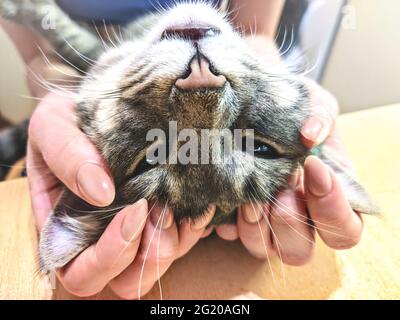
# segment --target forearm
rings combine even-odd
[[[266,37],[273,39],[275,35],[280,19],[285,2],[285,0],[231,0],[230,3],[231,19],[235,25],[243,30],[246,34],[251,35],[249,34]]]
[[[19,52],[27,68],[27,83],[32,95],[38,98],[43,97],[50,90],[44,85],[43,81],[49,81],[56,84],[60,83],[64,80],[77,80],[78,72],[71,67],[67,65],[59,58],[54,55],[51,47],[44,39],[28,29],[8,21],[4,19],[0,18],[0,25],[10,38]],[[44,58],[44,54],[47,57],[48,61]]]

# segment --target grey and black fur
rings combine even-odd
[[[78,101],[77,116],[80,127],[97,147],[109,164],[116,185],[117,195],[114,202],[107,208],[95,208],[65,189],[41,233],[40,250],[41,271],[49,271],[62,267],[89,245],[96,242],[114,215],[123,207],[143,198],[163,205],[167,204],[173,211],[177,222],[187,218],[195,219],[201,216],[211,203],[217,207],[213,223],[218,224],[234,220],[236,208],[246,202],[270,202],[281,188],[285,187],[290,176],[311,152],[301,144],[299,131],[309,114],[309,98],[307,89],[300,78],[291,74],[282,66],[277,66],[257,57],[230,25],[223,15],[205,4],[182,4],[158,16],[151,15],[126,27],[131,38],[101,55],[82,83]],[[147,131],[157,128],[168,132],[169,121],[177,121],[178,130],[185,128],[202,129],[254,129],[256,141],[268,146],[269,154],[254,157],[240,150],[233,153],[228,164],[189,165],[169,164],[149,165],[146,161],[146,151],[149,147],[146,137]],[[200,54],[207,58],[215,74],[224,75],[228,82],[221,88],[182,90],[175,86],[176,79],[185,78],[191,60]],[[375,213],[376,209],[363,188],[322,148],[318,150],[319,156],[335,170],[346,189],[352,207],[364,213]],[[166,28],[188,22],[216,26],[221,32],[217,35],[199,40],[195,47],[191,41],[175,37],[163,39],[161,35]],[[86,54],[93,59],[101,46],[99,40],[94,49],[86,48]],[[67,57],[73,64],[78,64],[75,53]],[[149,27],[148,31],[136,32],[145,24]],[[51,33],[48,37],[60,39]]]

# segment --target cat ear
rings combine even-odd
[[[64,222],[62,217],[59,217],[52,213],[41,232],[39,248],[39,268],[41,272],[45,273],[53,271],[64,266],[71,260],[81,251],[85,248],[85,244],[77,237],[75,232],[71,229],[69,224]]]
[[[338,180],[344,190],[344,192],[352,208],[357,212],[372,215],[380,215],[380,208],[376,205],[367,192],[363,186],[357,181],[352,172],[344,166],[338,161],[337,157],[334,152],[331,151],[329,147],[322,145],[311,150],[311,154],[318,156],[323,162],[333,169]]]
[[[93,213],[96,208],[89,205],[67,189],[60,198],[54,210],[49,216],[41,232],[39,247],[39,268],[41,272],[46,273],[64,266],[82,251],[97,240],[103,231],[102,225]]]

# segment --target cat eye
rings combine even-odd
[[[242,150],[245,152],[249,152],[253,153],[255,157],[259,158],[268,159],[276,159],[281,157],[281,154],[272,146],[262,141],[258,140],[254,140],[254,144],[252,148],[252,150],[247,150],[247,139],[245,136],[242,141]]]
[[[145,158],[141,160],[136,167],[134,173],[135,176],[138,176],[154,168],[157,164],[157,163],[150,160],[146,158]]]
[[[272,146],[262,142],[256,140],[255,142],[254,140],[254,154],[257,158],[258,157],[266,159],[276,159],[280,157],[280,155],[278,151],[273,147]]]

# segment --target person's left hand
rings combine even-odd
[[[329,247],[336,249],[344,249],[352,247],[360,240],[363,225],[360,215],[352,210],[342,188],[333,171],[318,158],[310,155],[306,160],[303,168],[299,168],[290,181],[290,187],[278,194],[272,204],[248,203],[239,208],[238,216],[236,225],[222,225],[215,228],[217,234],[222,238],[228,240],[235,240],[239,238],[243,244],[252,255],[261,259],[266,259],[277,254],[283,262],[290,265],[303,265],[311,258],[314,247],[315,230]],[[333,96],[314,82],[308,81],[311,94],[312,115],[306,122],[301,131],[302,141],[304,145],[310,148],[319,144],[326,139],[325,144],[340,154],[340,158],[346,158],[346,154],[338,136],[335,126],[335,121],[338,111],[337,102]],[[207,229],[204,236],[208,235],[213,230]],[[348,162],[343,164],[350,166]]]

